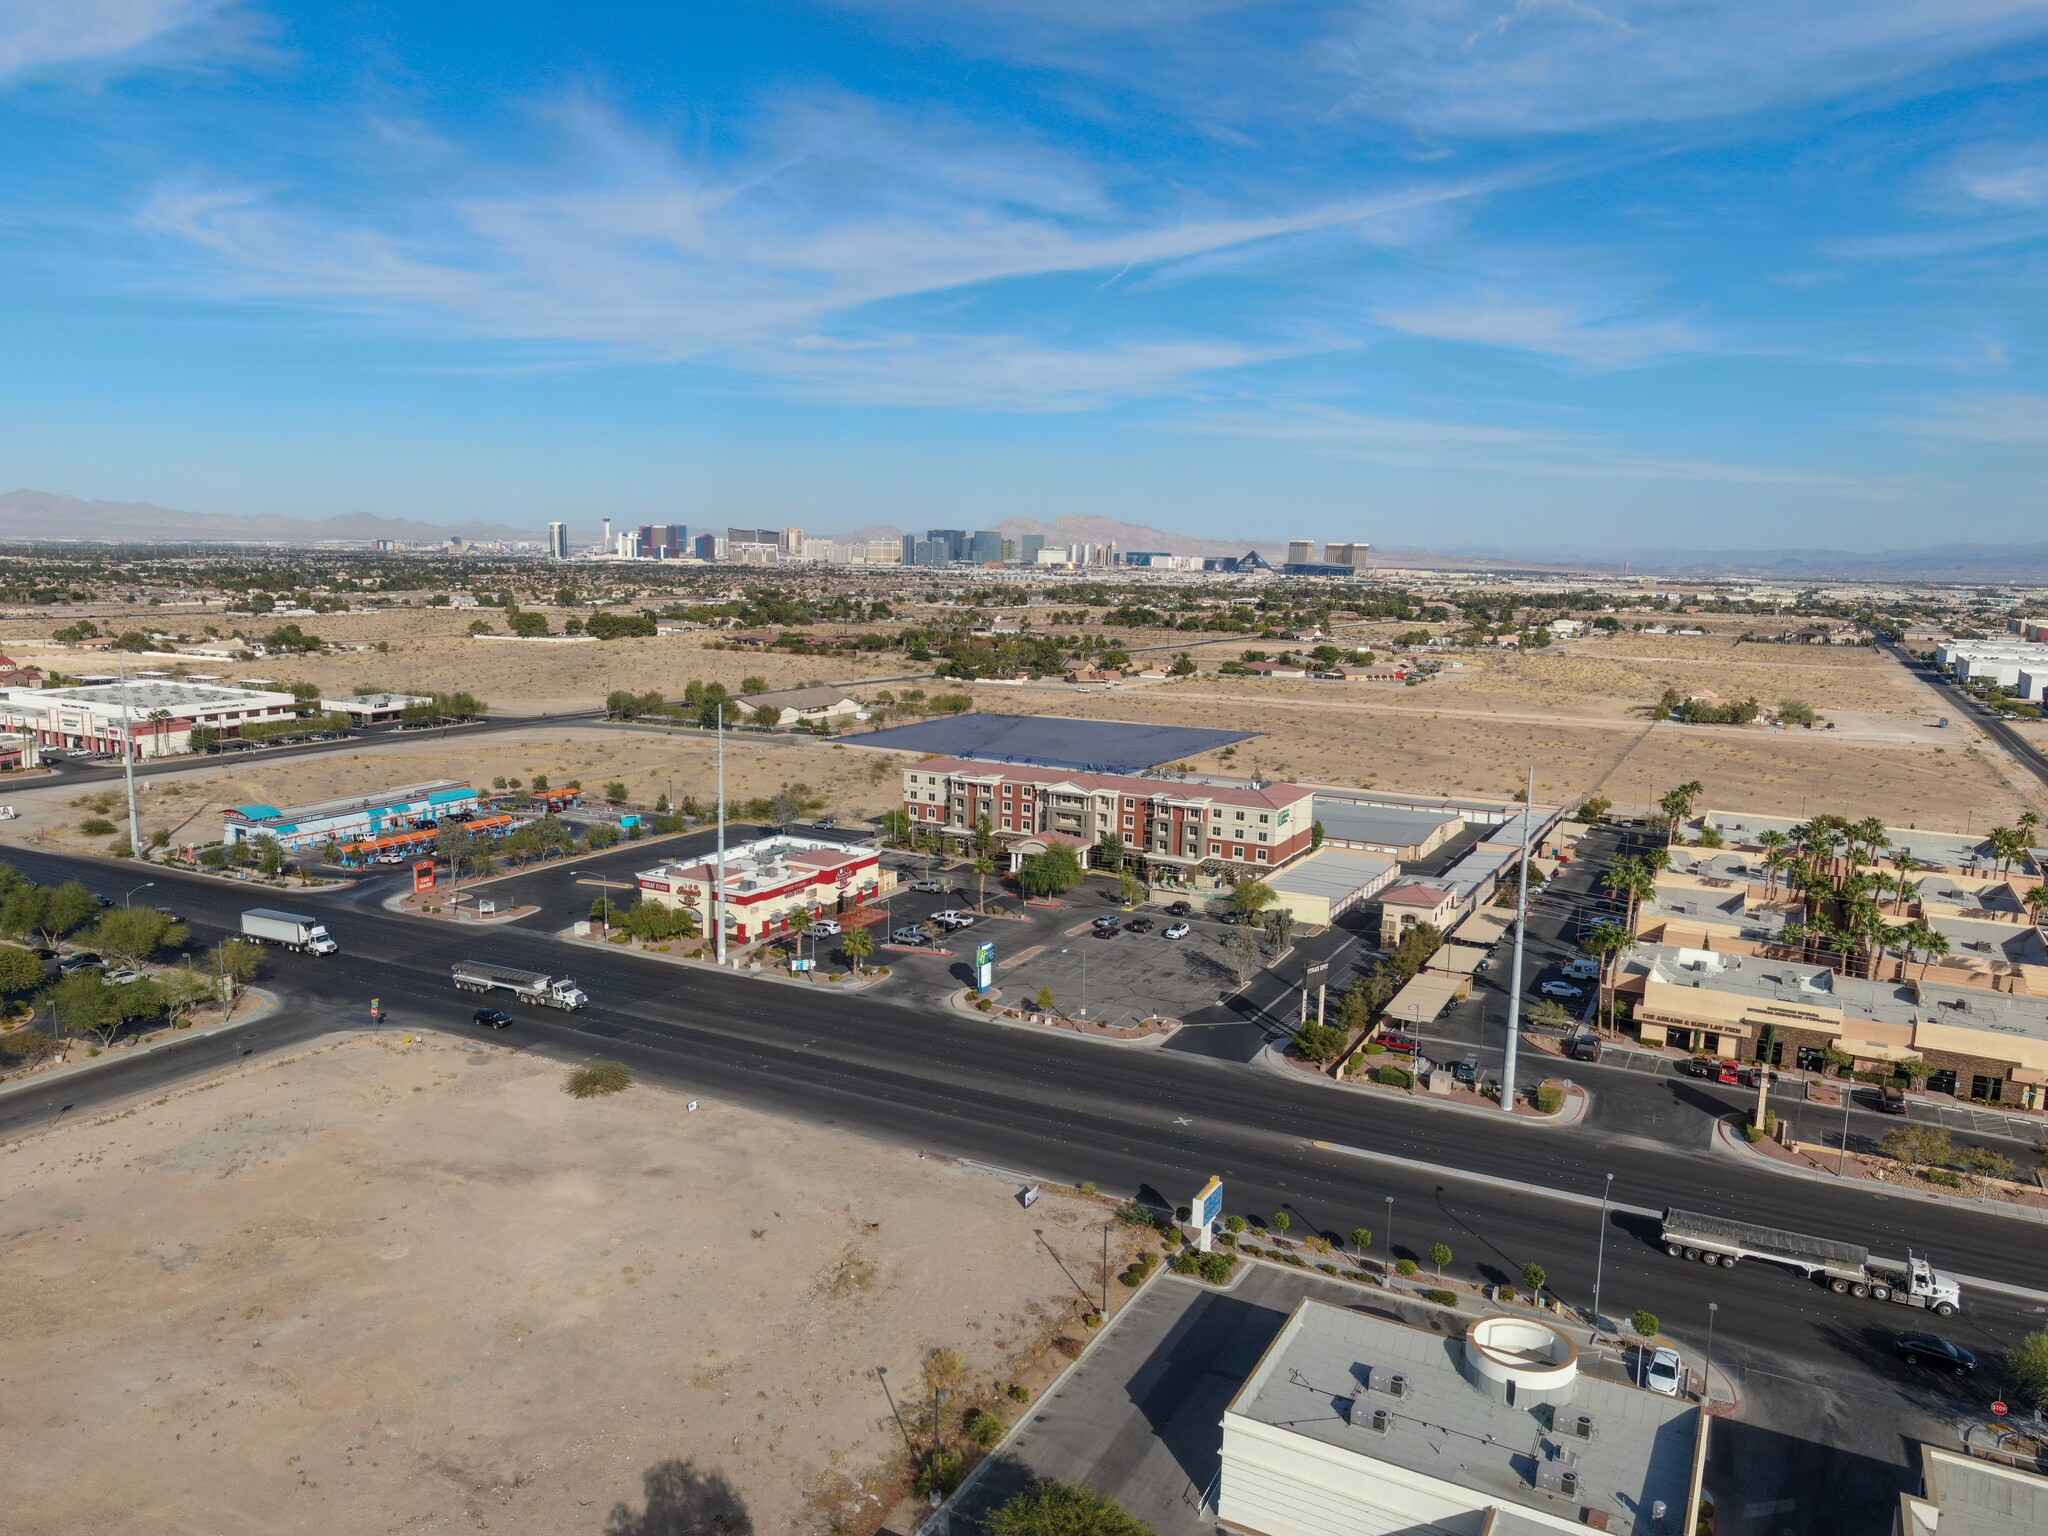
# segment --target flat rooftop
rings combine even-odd
[[[1385,878],[1399,868],[1394,859],[1367,854],[1325,848],[1268,877],[1265,883],[1277,893],[1310,896],[1332,900],[1343,900]]]
[[[167,710],[177,715],[191,709],[261,708],[293,705],[292,694],[185,682],[141,680],[131,679],[125,690],[127,706],[137,720],[155,710]],[[115,710],[121,709],[124,689],[117,683],[37,690],[8,690],[19,698],[46,703],[71,703]]]
[[[479,791],[463,781],[432,781],[417,785],[400,787],[361,797],[348,797],[284,808],[258,803],[247,804],[231,808],[228,814],[241,816],[246,819],[268,821],[282,819],[301,820],[376,808],[422,799],[444,803],[468,797],[478,797]]]
[[[1558,1407],[1561,1415],[1591,1414],[1596,1424],[1593,1439],[1553,1430],[1547,1406],[1510,1406],[1469,1379],[1461,1365],[1465,1340],[1308,1299],[1303,1301],[1231,1404],[1228,1412],[1361,1456],[1465,1487],[1508,1508],[1537,1511],[1578,1524],[1584,1507],[1605,1512],[1609,1530],[1651,1536],[1650,1510],[1657,1501],[1666,1504],[1668,1528],[1682,1529],[1703,1418],[1696,1405],[1579,1372]],[[1575,1456],[1580,1488],[1571,1496],[1536,1487],[1536,1467],[1560,1454]],[[1408,1378],[1407,1396],[1365,1391],[1354,1420],[1353,1395],[1376,1369],[1400,1372]],[[1370,1409],[1390,1409],[1393,1426],[1383,1434],[1369,1427]]]
[[[1314,803],[1314,817],[1322,823],[1328,838],[1400,848],[1422,844],[1447,825],[1462,823],[1463,818],[1454,811],[1421,808],[1411,809],[1372,806],[1318,794]]]
[[[1891,844],[1884,857],[1906,853],[1924,865],[1940,865],[1961,869],[1994,867],[1998,859],[1982,836],[1949,831],[1889,826],[1885,828]],[[1707,810],[1700,819],[1702,825],[1714,825],[1729,840],[1753,845],[1763,831],[1774,831],[1789,837],[1795,827],[1801,824],[1797,818],[1774,817],[1742,812]]]
[[[1247,740],[1260,733],[1066,718],[976,713],[895,727],[846,738],[847,744],[945,755],[988,761],[1106,773],[1133,773]]]

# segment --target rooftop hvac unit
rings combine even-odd
[[[1369,1390],[1398,1398],[1406,1398],[1410,1389],[1409,1377],[1404,1373],[1385,1366],[1375,1366],[1368,1371],[1367,1384]]]
[[[1382,1435],[1390,1433],[1393,1423],[1392,1411],[1383,1407],[1376,1407],[1371,1412],[1368,1423],[1371,1430]]]
[[[1596,1428],[1594,1417],[1590,1414],[1581,1413],[1567,1417],[1565,1428],[1568,1432],[1589,1441],[1595,1438]]]
[[[1551,1459],[1538,1462],[1536,1474],[1536,1484],[1539,1490],[1573,1497],[1577,1497],[1579,1476],[1575,1467],[1567,1461]]]

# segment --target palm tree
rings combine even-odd
[[[1814,915],[1803,926],[1802,959],[1810,960],[1814,951],[1824,955],[1835,945],[1839,937],[1838,930],[1825,916]]]
[[[1659,805],[1667,820],[1667,845],[1676,839],[1680,825],[1690,819],[1695,801],[1703,791],[1703,785],[1698,781],[1689,781],[1673,788],[1660,798]]]
[[[997,867],[995,861],[986,852],[977,854],[971,866],[977,877],[977,911],[985,909],[985,882],[988,877],[996,872]]]
[[[1893,861],[1895,870],[1894,885],[1897,896],[1896,910],[1902,914],[1908,892],[1917,889],[1909,877],[1922,866],[1911,854],[1902,852],[1896,855]]]
[[[1891,841],[1882,819],[1872,816],[1854,824],[1849,830],[1852,840],[1861,843],[1866,850],[1870,862],[1875,862],[1880,851],[1891,848]]]
[[[1762,860],[1767,876],[1767,900],[1774,900],[1779,875],[1793,866],[1796,860],[1782,845],[1768,850]]]
[[[1758,846],[1767,854],[1785,849],[1790,841],[1787,835],[1774,829],[1761,832],[1756,840]]]
[[[798,937],[797,956],[800,961],[803,957],[803,941],[814,925],[815,919],[813,914],[808,908],[799,908],[789,913],[785,919],[786,927]]]
[[[2037,926],[2048,922],[2048,884],[2038,884],[2028,891],[2022,899],[2024,903],[2031,911]]]
[[[1945,934],[1923,927],[1916,946],[1923,952],[1920,978],[1924,981],[1928,967],[1934,959],[1944,957],[1950,953],[1951,945]]]
[[[874,953],[875,942],[871,933],[864,927],[854,929],[845,935],[840,946],[843,952],[852,960],[856,976],[862,974],[862,962]]]
[[[1805,951],[1807,925],[1803,918],[1793,918],[1787,920],[1781,927],[1779,938],[1782,945],[1788,949],[1796,950],[1803,958]]]
[[[1598,958],[1601,964],[1601,997],[1606,1019],[1605,1028],[1610,1035],[1613,1031],[1613,973],[1621,959],[1637,943],[1629,930],[1619,924],[1602,922],[1580,944],[1581,950],[1590,956]]]
[[[2005,875],[2014,861],[2024,861],[2028,850],[2026,835],[2014,828],[1998,827],[1991,831],[1988,839],[1994,851],[1999,856],[1999,872],[2001,876]]]

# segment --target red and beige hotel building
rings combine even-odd
[[[1226,785],[935,757],[910,764],[904,769],[903,806],[913,830],[971,837],[984,819],[1016,868],[1022,858],[1056,841],[1085,852],[1112,834],[1120,836],[1133,857],[1149,865],[1183,868],[1276,868],[1309,851],[1314,818],[1312,790],[1294,784]]]
[[[876,850],[782,835],[728,849],[725,856],[724,901],[728,938],[739,943],[756,942],[786,931],[788,916],[798,910],[836,915],[877,899],[895,884],[894,875],[881,868]],[[639,872],[636,878],[644,898],[694,911],[703,932],[710,933],[710,912],[716,900],[716,855],[700,861],[665,865]]]

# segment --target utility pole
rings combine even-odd
[[[1524,806],[1522,849],[1516,909],[1516,921],[1501,1091],[1501,1104],[1504,1112],[1512,1113],[1514,1109],[1516,1066],[1528,901],[1528,872],[1530,853],[1530,828],[1533,815],[1533,761],[1529,767]]]
[[[716,702],[717,814],[716,865],[713,886],[713,917],[715,937],[715,955],[717,963],[722,966],[726,957],[725,926],[725,836],[726,802],[723,749],[723,699]]]
[[[120,693],[123,739],[122,743],[131,853],[138,861],[143,856],[133,768],[133,747],[128,689],[125,672],[125,656],[119,660]]]

